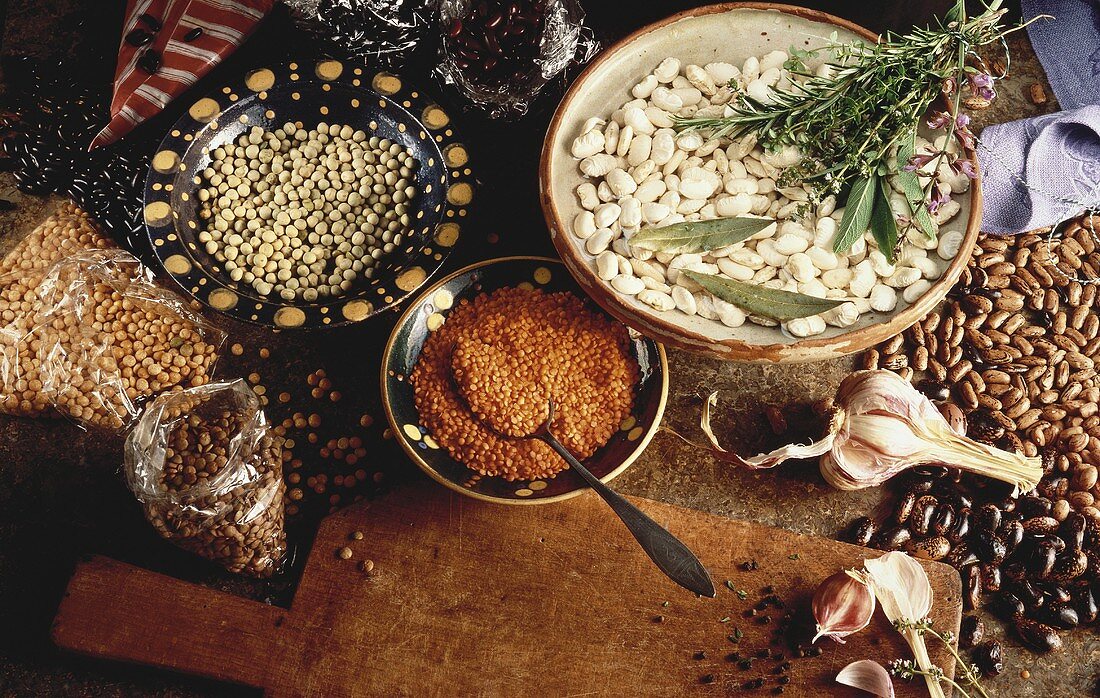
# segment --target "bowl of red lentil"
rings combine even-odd
[[[537,257],[509,257],[478,263],[455,272],[431,287],[409,306],[396,325],[385,350],[381,378],[383,402],[391,430],[408,456],[435,481],[476,499],[511,504],[548,503],[578,495],[587,488],[582,479],[542,442],[509,438],[498,430],[516,436],[533,431],[549,398],[555,403],[552,432],[605,483],[620,474],[640,455],[660,425],[668,394],[667,361],[664,347],[623,326],[586,298],[559,260]],[[507,430],[490,428],[504,420],[508,422]]]

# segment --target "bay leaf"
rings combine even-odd
[[[900,142],[898,149],[896,160],[898,164],[897,178],[910,209],[910,217],[914,224],[930,238],[936,238],[937,230],[928,211],[925,201],[925,194],[916,172],[910,172],[902,169],[914,156],[916,147],[915,142],[916,135],[915,130]]]
[[[894,261],[898,236],[897,222],[890,204],[889,186],[885,178],[879,178],[879,185],[873,208],[871,222],[871,229],[880,250],[891,263]]]
[[[878,175],[873,173],[867,177],[860,177],[853,184],[845,204],[845,211],[837,230],[833,245],[834,253],[846,253],[868,228],[872,216],[874,203],[878,190]]]
[[[845,300],[825,299],[788,291],[780,290],[688,270],[681,270],[681,274],[698,284],[718,298],[735,305],[747,312],[782,322],[819,314],[843,304]]]
[[[699,221],[692,221],[677,223],[665,226],[640,230],[629,240],[632,246],[656,252],[677,253],[692,253],[712,250],[735,244],[744,241],[776,222],[771,219],[748,217],[730,217]]]

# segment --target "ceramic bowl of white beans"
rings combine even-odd
[[[568,270],[605,310],[636,330],[664,344],[721,359],[765,363],[819,361],[855,353],[900,332],[936,307],[961,274],[979,232],[981,205],[979,185],[945,167],[917,172],[925,183],[932,179],[951,196],[933,216],[940,233],[934,241],[915,231],[906,236],[893,264],[880,252],[869,232],[846,253],[834,254],[831,243],[844,208],[834,197],[815,198],[806,186],[779,184],[781,172],[801,159],[795,148],[766,152],[753,137],[710,139],[705,132],[677,132],[672,118],[721,114],[739,89],[759,99],[797,79],[785,68],[791,46],[806,51],[822,46],[834,32],[838,41],[876,41],[877,36],[857,25],[814,10],[763,3],[736,3],[692,9],[645,27],[601,53],[575,81],[560,104],[548,130],[540,170],[540,195],[552,239]],[[688,270],[844,302],[820,315],[780,323],[750,314],[715,297],[679,272]],[[742,243],[701,253],[673,254],[643,250],[630,244],[631,235],[642,229],[731,216],[759,216],[776,222]],[[921,132],[917,151],[935,149],[933,133]],[[809,59],[809,69],[825,70],[820,60]]]

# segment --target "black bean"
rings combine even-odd
[[[983,561],[996,564],[1001,562],[1004,558],[1007,552],[1005,544],[998,536],[986,532],[982,532],[974,539],[972,547],[976,555]]]
[[[856,545],[867,546],[876,531],[876,527],[874,521],[869,517],[864,516],[857,519],[853,522],[849,532],[849,540]]]
[[[963,594],[964,610],[971,611],[979,607],[982,593],[982,584],[980,570],[975,564],[967,567],[964,573]]]
[[[1061,648],[1062,642],[1055,629],[1048,625],[1035,620],[1021,617],[1016,619],[1015,628],[1020,637],[1029,645],[1035,649],[1044,652],[1053,651]]]
[[[1037,517],[1048,517],[1051,512],[1052,507],[1052,503],[1048,498],[1035,495],[1028,495],[1020,498],[1017,505],[1017,511],[1026,519]]]
[[[984,623],[978,616],[968,615],[963,618],[960,626],[959,643],[959,648],[968,649],[974,647],[980,643],[984,637],[985,628]]]
[[[1068,548],[1072,550],[1079,550],[1084,546],[1085,533],[1087,521],[1083,515],[1077,512],[1072,512],[1067,517],[1060,527],[1060,538],[1065,541]]]
[[[934,497],[930,495],[925,495],[917,499],[913,511],[909,518],[908,524],[912,532],[919,536],[927,535],[931,526],[932,518],[939,501]]]
[[[1001,511],[995,504],[984,504],[974,511],[971,516],[971,523],[975,530],[990,532],[997,532],[1001,525],[1002,516]]]
[[[976,647],[972,655],[975,662],[984,676],[995,676],[1000,674],[1003,670],[1003,651],[999,642],[992,640],[983,643]]]
[[[1034,548],[1033,552],[1026,558],[1026,565],[1031,573],[1042,579],[1046,578],[1052,573],[1058,550],[1046,540],[1042,540]]]
[[[1005,620],[1010,620],[1024,614],[1026,609],[1024,603],[1014,593],[1007,591],[1002,591],[995,596],[993,600],[989,605],[990,610],[999,617]]]
[[[129,44],[136,47],[144,46],[152,41],[154,37],[151,33],[139,28],[135,28],[126,34],[125,41]]]
[[[939,536],[945,536],[952,528],[955,521],[955,513],[952,507],[946,504],[942,504],[935,509],[932,519],[931,528],[934,533]]]
[[[153,32],[159,32],[162,27],[161,22],[157,19],[146,13],[139,14],[138,20]]]
[[[952,548],[951,552],[946,556],[945,561],[953,567],[960,570],[965,567],[979,562],[978,557],[971,551],[966,543],[962,543]]]
[[[948,539],[954,544],[957,545],[967,539],[970,531],[970,519],[971,513],[969,509],[963,508],[957,513],[954,525],[947,535]]]
[[[1001,569],[997,564],[984,563],[979,566],[981,574],[983,588],[987,592],[996,592],[1000,590],[1002,585],[1002,576]]]
[[[1082,550],[1067,550],[1056,559],[1050,578],[1055,581],[1063,583],[1068,582],[1081,576],[1086,571],[1088,564],[1088,557]]]
[[[907,521],[913,510],[914,505],[919,495],[915,491],[911,490],[900,498],[895,509],[894,520],[899,524],[903,524]]]
[[[1037,490],[1042,496],[1051,499],[1059,499],[1068,495],[1070,487],[1070,482],[1068,478],[1064,476],[1059,476],[1052,478],[1044,478],[1040,483]]]
[[[1029,580],[1021,580],[1014,585],[1014,591],[1017,597],[1024,603],[1025,607],[1028,611],[1034,611],[1044,606],[1047,597]]]
[[[946,401],[950,396],[950,390],[946,383],[933,379],[923,379],[916,384],[917,389],[931,400],[936,401]]]
[[[142,70],[150,74],[156,73],[160,66],[160,56],[158,52],[153,49],[146,49],[139,57],[137,64]]]
[[[203,33],[203,28],[196,26],[186,33],[183,38],[185,42],[192,42],[200,37]]]
[[[1089,624],[1095,622],[1100,615],[1100,611],[1094,593],[1090,587],[1083,587],[1078,593],[1074,601],[1075,607],[1082,623]]]
[[[893,528],[885,528],[876,533],[871,540],[872,546],[881,550],[901,550],[909,541],[913,536],[909,529],[902,526],[897,526]]]
[[[1013,550],[1022,542],[1025,530],[1019,521],[1009,521],[1002,525],[998,532],[997,536],[1003,541],[1008,551]]]
[[[993,416],[991,411],[986,408],[979,408],[967,414],[967,435],[974,439],[991,441],[999,438],[1005,434],[1005,428]]]

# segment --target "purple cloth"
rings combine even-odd
[[[1100,62],[1100,8],[1095,0],[1022,0],[1022,15],[1026,20],[1041,14],[1054,15],[1054,20],[1037,20],[1028,27],[1029,36],[1060,104],[1067,111],[986,127],[977,146],[982,171],[984,200],[983,231],[994,233],[1016,233],[1051,225],[1098,203],[1100,184],[1100,106]]]

